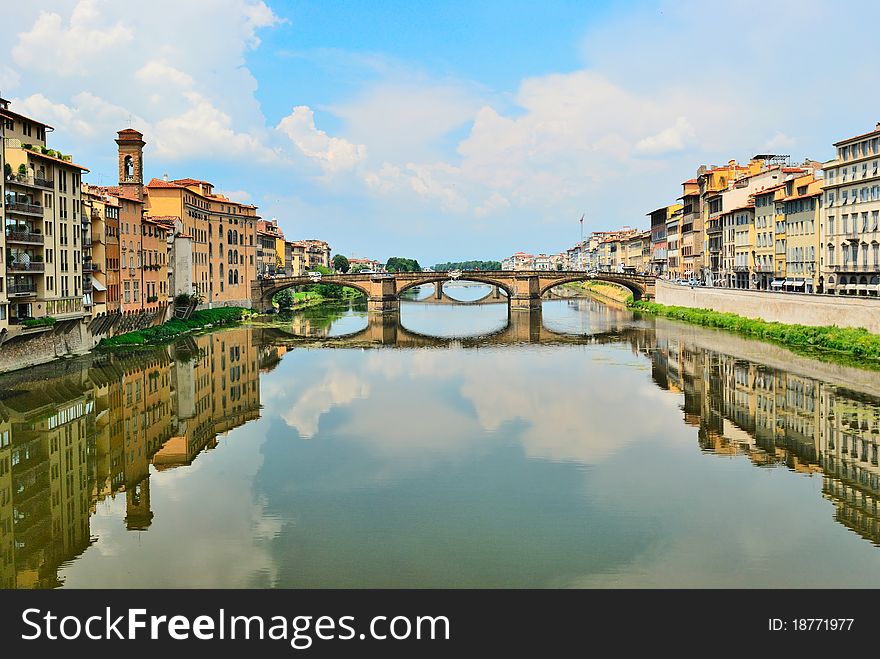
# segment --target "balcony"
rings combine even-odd
[[[84,236],[81,241],[81,246],[84,247],[91,247],[93,243],[91,236]]]
[[[12,212],[43,217],[44,211],[41,205],[19,202],[11,202],[7,201],[5,207],[7,212]]]
[[[96,243],[104,243],[104,237],[102,232],[94,231],[91,235],[91,242]]]
[[[37,262],[32,261],[28,262],[13,262],[7,264],[7,272],[44,272],[45,268],[45,264],[41,261]]]
[[[82,273],[100,272],[101,268],[100,264],[92,262],[84,262],[82,265]]]
[[[31,296],[36,295],[37,290],[35,282],[28,283],[8,284],[6,291],[8,296]]]
[[[824,266],[828,271],[842,273],[855,273],[880,274],[880,266],[863,264],[849,264],[837,265],[830,265]]]
[[[51,190],[54,188],[53,181],[37,176],[31,177],[25,174],[15,174],[6,180],[12,183],[32,187],[42,188]]]
[[[29,231],[8,231],[6,233],[7,242],[10,242],[43,245],[44,243],[44,238],[43,234]]]

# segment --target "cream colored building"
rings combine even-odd
[[[3,154],[4,166],[4,251],[1,265],[5,304],[0,312],[0,329],[7,329],[10,336],[28,330],[24,320],[49,316],[59,320],[79,319],[88,313],[83,304],[81,174],[88,169],[74,163],[70,156],[46,147],[46,133],[53,129],[44,123],[14,112],[5,99],[0,99],[0,119],[4,126]]]
[[[821,274],[826,292],[839,295],[877,296],[880,289],[880,194],[880,122],[873,131],[835,143],[837,158],[824,164],[824,195],[823,199],[821,247],[823,261]]]

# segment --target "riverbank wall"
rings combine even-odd
[[[61,359],[86,354],[95,348],[102,339],[160,324],[168,320],[172,311],[172,307],[163,307],[156,311],[125,314],[119,313],[102,315],[93,319],[81,318],[60,320],[50,327],[26,328],[19,326],[0,336],[0,374],[27,368]]]
[[[822,327],[831,326],[854,328],[864,328],[873,333],[880,334],[880,298],[867,298],[847,296],[835,296],[728,289],[705,287],[692,287],[678,285],[658,279],[655,285],[655,302],[664,305],[703,309],[734,314],[745,317],[780,323]]]

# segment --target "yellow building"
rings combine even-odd
[[[784,197],[784,184],[779,184],[755,193],[755,255],[754,260],[755,288],[759,290],[769,290],[773,288],[773,281],[784,281],[784,272],[780,278],[776,277],[775,266],[776,200],[777,196]],[[778,283],[776,288],[780,287]]]
[[[757,278],[755,265],[756,261],[756,252],[755,207],[752,199],[749,204],[731,210],[730,215],[733,226],[733,265],[734,279],[733,283],[735,288],[744,289],[754,288]]]
[[[820,290],[820,269],[819,265],[820,245],[820,224],[821,200],[823,192],[823,180],[814,178],[812,173],[785,182],[785,196],[782,200],[786,237],[785,260],[786,275],[784,289],[797,292],[812,293]]]

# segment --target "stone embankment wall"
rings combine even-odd
[[[673,284],[662,280],[656,280],[656,302],[664,305],[708,309],[716,311],[734,313],[741,316],[775,322],[813,326],[861,327],[871,332],[880,334],[880,298],[870,298],[740,290],[705,287],[690,287]]]
[[[16,332],[0,337],[0,373],[22,369],[49,362],[64,357],[85,354],[97,346],[101,339],[159,324],[166,321],[169,317],[170,309],[162,309],[156,312],[124,315],[120,314],[111,314],[95,318],[86,323],[79,319],[58,322],[54,327],[25,330],[17,327]]]

